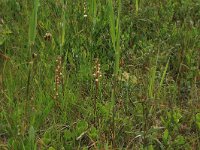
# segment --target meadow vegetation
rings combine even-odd
[[[196,150],[200,148],[200,15],[200,4],[198,0],[96,0],[0,0],[0,150],[32,150],[41,149],[54,150],[87,149],[147,149],[151,150],[166,149],[186,150],[191,149]]]

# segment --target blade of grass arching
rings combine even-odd
[[[161,89],[165,78],[166,76],[167,71],[169,64],[169,62],[170,58],[169,58],[166,65],[165,64],[165,68],[162,74],[161,80],[159,85],[158,94],[158,98],[160,95]]]
[[[115,22],[114,11],[113,4],[112,0],[109,0],[108,3],[109,12],[108,10],[109,14],[109,17],[110,31],[112,42],[114,50],[115,50],[115,37],[116,39],[115,30]]]
[[[37,20],[37,16],[39,4],[39,0],[34,0],[34,6],[29,22],[29,39],[28,44],[29,42],[29,47],[34,44],[36,35]]]

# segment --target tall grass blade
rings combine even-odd
[[[165,78],[166,76],[167,71],[169,64],[169,60],[171,59],[168,59],[167,64],[166,63],[165,68],[162,74],[161,80],[159,86],[158,92],[158,96],[160,96],[161,89]]]
[[[93,25],[93,31],[96,24],[97,10],[97,1],[95,0],[90,0],[90,3],[89,12],[92,19]]]
[[[113,4],[112,0],[109,0],[108,3],[109,12],[108,10],[109,14],[109,17],[110,31],[112,42],[114,50],[115,50],[115,41],[116,37],[115,32],[115,22],[114,11]]]
[[[138,14],[139,6],[139,0],[136,0],[135,6],[136,12],[136,16]]]
[[[65,34],[66,28],[66,5],[64,1],[65,0],[62,0],[62,9],[61,24],[61,33],[60,37],[61,35],[60,44],[60,56],[62,53],[62,49],[65,43],[65,36],[66,32]]]
[[[118,0],[118,5],[119,3],[118,10],[118,16],[117,20],[116,33],[116,42],[115,57],[115,74],[117,75],[119,71],[119,67],[120,55],[120,20],[121,6],[121,0]]]
[[[37,16],[39,4],[39,0],[34,0],[34,7],[30,18],[29,25],[29,42],[28,40],[29,46],[30,46],[34,44],[36,35],[37,20]]]

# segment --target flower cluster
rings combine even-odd
[[[103,76],[102,75],[100,69],[100,64],[98,59],[96,59],[95,64],[95,68],[94,66],[95,71],[93,75],[95,78],[95,82],[98,87],[99,78]]]
[[[54,88],[55,94],[54,99],[57,99],[59,95],[59,91],[58,93],[59,89],[60,84],[61,86],[62,80],[62,61],[61,56],[58,56],[56,60],[56,64],[55,75],[55,90]]]
[[[87,16],[87,5],[85,1],[84,2],[84,18],[88,17]]]
[[[44,36],[45,41],[50,41],[52,38],[52,34],[49,32],[47,32]]]

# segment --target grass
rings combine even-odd
[[[150,1],[138,0],[132,1],[126,0],[106,1],[86,0],[79,1],[67,0],[34,0],[30,1],[20,0],[0,0],[0,58],[0,149],[46,149],[50,150],[59,149],[179,149],[200,149],[200,107],[199,103],[200,89],[200,28],[200,6],[198,1],[187,0],[183,1]]]

